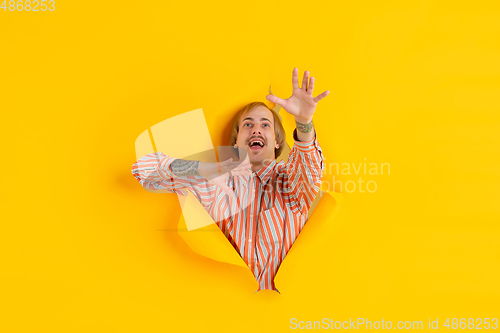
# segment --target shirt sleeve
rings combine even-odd
[[[284,165],[280,171],[282,178],[281,188],[285,201],[289,202],[293,206],[293,209],[299,209],[302,214],[306,214],[318,193],[320,188],[324,166],[324,160],[322,151],[315,134],[315,136],[311,141],[305,142],[299,141],[297,135],[297,129],[293,131],[294,145],[288,156],[288,160]]]
[[[206,209],[209,209],[215,199],[217,192],[217,186],[211,183],[205,178],[201,176],[177,176],[173,174],[170,168],[171,163],[177,159],[160,152],[155,152],[144,156],[134,163],[131,170],[137,181],[145,188],[153,190],[166,190],[169,192],[187,196],[187,191],[192,192]]]

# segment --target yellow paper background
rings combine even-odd
[[[500,7],[495,1],[455,2],[451,1],[297,2],[212,3],[208,2],[57,2],[55,12],[0,12],[0,109],[2,113],[3,164],[2,239],[2,309],[1,332],[113,332],[289,330],[290,317],[305,320],[364,318],[393,321],[462,318],[499,317],[500,271],[499,241],[500,129]],[[181,210],[176,196],[144,192],[129,171],[135,157],[134,140],[144,129],[183,112],[203,107],[214,146],[226,144],[231,111],[253,100],[264,100],[271,82],[276,96],[288,97],[291,92],[291,71],[295,66],[316,76],[316,95],[327,89],[332,93],[318,105],[315,124],[327,163],[390,163],[391,175],[363,175],[363,179],[377,181],[376,193],[347,192],[336,220],[317,232],[314,243],[300,250],[303,262],[295,268],[283,294],[265,291],[255,294],[255,281],[247,269],[206,260],[193,252],[176,232]],[[358,181],[358,175],[339,175],[335,180]],[[324,181],[333,181],[333,174],[327,173]]]

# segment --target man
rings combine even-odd
[[[234,162],[230,159],[220,163],[209,163],[176,159],[159,152],[146,155],[132,165],[132,172],[141,185],[149,189],[166,189],[173,192],[185,195],[184,190],[192,192],[211,216],[251,270],[259,284],[259,290],[266,289],[275,290],[274,279],[280,265],[305,224],[308,211],[319,191],[324,167],[322,151],[317,141],[312,119],[318,102],[329,94],[328,90],[313,98],[314,80],[305,70],[301,89],[298,83],[298,69],[294,68],[292,77],[293,91],[291,98],[284,100],[272,95],[267,96],[268,100],[279,105],[294,117],[297,126],[293,134],[295,143],[286,161],[275,162],[285,143],[285,134],[278,116],[263,103],[259,102],[250,103],[238,112],[233,121],[230,139],[230,144],[247,152],[247,157],[242,161]]]

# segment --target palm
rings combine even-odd
[[[318,102],[329,94],[328,90],[315,97],[312,96],[314,88],[314,77],[309,78],[309,72],[305,70],[302,82],[302,87],[299,88],[298,79],[298,69],[294,68],[292,77],[293,91],[292,96],[287,99],[282,99],[273,95],[268,95],[267,99],[272,102],[278,104],[282,107],[289,113],[299,119],[310,119],[313,115]],[[307,84],[309,79],[309,85]]]
[[[306,118],[313,115],[317,103],[310,97],[313,97],[309,95],[301,89],[294,89],[292,96],[288,99],[284,101],[286,102],[282,106],[286,111],[294,116],[299,117]]]

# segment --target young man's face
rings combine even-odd
[[[239,121],[239,130],[236,142],[237,146],[244,148],[248,154],[250,163],[257,165],[263,164],[263,166],[268,164],[273,160],[275,160],[275,149],[278,145],[275,139],[274,124],[274,120],[272,112],[264,106],[257,106],[246,113],[242,115]]]

